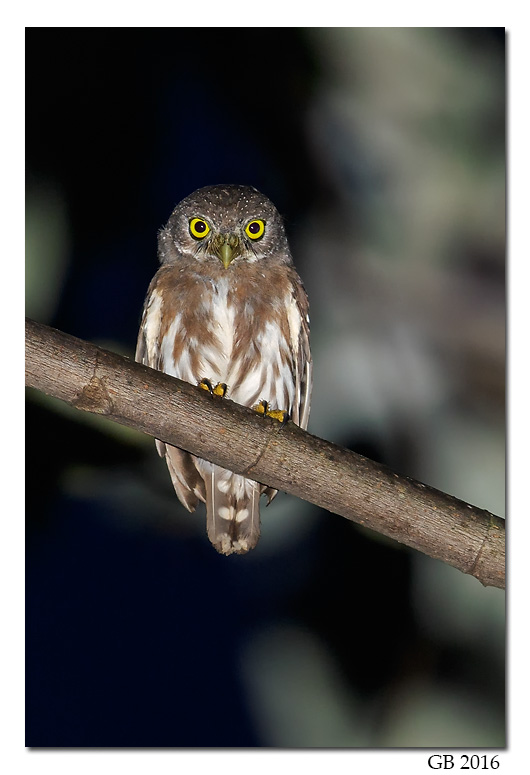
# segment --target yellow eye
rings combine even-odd
[[[190,220],[189,225],[190,232],[193,237],[197,239],[203,239],[209,233],[210,229],[209,225],[203,219],[199,218],[194,218]]]
[[[265,221],[258,219],[249,222],[245,228],[245,232],[250,239],[256,240],[262,237],[264,233],[265,227]]]

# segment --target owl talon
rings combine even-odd
[[[283,424],[287,423],[289,419],[289,413],[285,410],[271,410],[266,412],[266,416],[270,417],[278,421]]]
[[[252,407],[255,412],[264,416],[270,417],[284,424],[289,420],[289,413],[285,410],[273,410],[269,409],[269,405],[267,401],[263,400],[256,405]]]
[[[207,391],[211,394],[213,394],[213,388],[211,383],[209,379],[203,378],[198,384],[199,387]]]
[[[224,397],[227,391],[227,387],[226,383],[217,383],[215,387],[214,387],[209,379],[203,378],[198,384],[199,387],[207,391],[212,395]]]
[[[224,397],[227,391],[227,387],[226,383],[217,383],[217,384],[213,390],[213,394],[222,397]]]

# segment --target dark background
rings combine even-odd
[[[504,509],[504,302],[505,36],[503,28],[45,29],[27,30],[27,267],[27,315],[60,329],[132,356],[144,295],[156,267],[156,234],[180,199],[203,184],[250,183],[270,196],[284,216],[296,263],[310,297],[315,378],[311,431],[501,515]],[[256,550],[245,557],[219,557],[206,540],[204,513],[189,515],[179,503],[151,439],[27,391],[27,467],[26,744],[33,747],[504,746],[504,593],[304,502],[281,494],[262,516],[262,537]]]

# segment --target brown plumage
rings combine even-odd
[[[307,296],[292,263],[282,220],[273,204],[255,189],[246,186],[226,185],[201,188],[180,202],[159,235],[160,267],[148,289],[137,345],[136,360],[196,385],[206,379],[214,386],[225,382],[229,399],[250,407],[265,399],[270,410],[286,410],[294,422],[306,429],[308,421],[312,380]],[[264,492],[271,501],[276,491],[157,440],[157,450],[166,460],[178,498],[189,511],[194,511],[199,501],[206,502],[208,536],[216,549],[223,554],[245,553],[255,546],[260,534],[259,497]]]

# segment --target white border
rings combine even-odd
[[[250,26],[259,19],[272,26],[288,26],[289,21],[308,26],[379,26],[375,20],[385,18],[385,27],[413,22],[428,26],[491,26],[507,23],[509,62],[509,179],[510,423],[509,490],[510,634],[509,743],[507,751],[499,751],[500,773],[523,771],[527,763],[529,671],[528,600],[528,575],[519,569],[526,567],[530,510],[527,493],[529,377],[527,373],[530,334],[528,264],[530,259],[529,212],[529,167],[528,48],[523,15],[513,10],[523,4],[443,2],[444,16],[414,3],[378,3],[372,14],[363,12],[360,7],[349,4],[345,14],[343,2],[325,3],[325,12],[272,1],[265,5],[240,2],[200,4],[193,19],[178,12],[175,2],[119,3],[98,0],[87,5],[62,2],[25,2],[21,22],[4,10],[1,53],[3,128],[3,175],[2,212],[5,217],[3,235],[4,363],[17,374],[22,358],[18,329],[18,294],[23,287],[22,227],[23,177],[23,26],[198,26],[207,22],[207,26]],[[8,392],[11,421],[3,423],[2,468],[4,482],[2,504],[4,531],[0,558],[3,620],[2,625],[1,762],[5,772],[93,773],[95,767],[102,774],[125,765],[128,773],[186,773],[214,767],[216,773],[268,773],[271,766],[285,771],[303,767],[304,774],[330,769],[335,773],[428,773],[427,758],[432,751],[357,751],[251,752],[146,750],[108,751],[25,751],[23,739],[23,567],[20,559],[23,545],[21,471],[23,456],[20,420],[24,412],[16,379]]]

